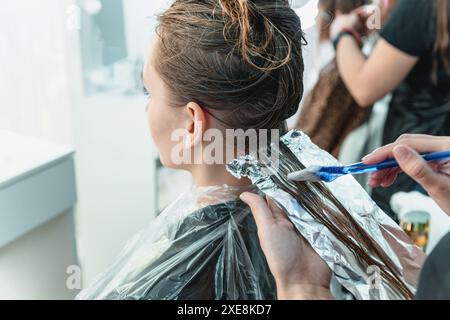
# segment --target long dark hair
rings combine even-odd
[[[353,253],[355,257],[366,270],[371,266],[375,266],[379,268],[383,282],[387,287],[398,295],[410,300],[414,296],[409,288],[402,279],[400,272],[395,264],[383,250],[372,238],[363,227],[362,228],[350,213],[329,190],[323,182],[294,182],[287,179],[289,173],[305,169],[305,166],[301,163],[293,152],[281,141],[277,150],[270,150],[277,152],[280,160],[279,165],[275,172],[270,165],[269,158],[260,163],[265,166],[272,173],[271,178],[277,186],[297,200],[309,214],[322,224]],[[274,147],[268,146],[269,149]]]
[[[296,113],[303,93],[303,70],[302,47],[303,37],[299,17],[291,8],[288,1],[279,0],[177,0],[161,16],[158,31],[160,42],[154,65],[172,94],[171,103],[175,106],[182,106],[191,101],[196,102],[211,113],[229,128],[238,129],[266,129],[283,128],[286,119]],[[298,183],[293,188],[288,188],[293,196],[307,208],[315,218],[321,222],[335,234],[337,238],[344,242],[365,265],[375,265],[380,266],[384,280],[397,292],[407,298],[411,298],[412,294],[402,281],[391,261],[351,216],[345,208],[320,184]],[[303,166],[298,161],[292,166],[291,156],[281,154],[280,161],[284,166],[294,170]],[[279,186],[284,186],[287,181],[279,181]]]
[[[435,56],[433,68],[433,77],[435,82],[437,82],[437,71],[439,60],[443,63],[444,67],[450,75],[450,1],[446,0],[435,0],[436,18],[436,40],[434,46],[434,52]]]

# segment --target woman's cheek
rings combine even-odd
[[[166,154],[166,149],[170,141],[171,133],[170,125],[171,125],[169,118],[168,120],[167,109],[164,113],[165,105],[159,105],[154,102],[150,104],[148,113],[150,130],[153,140],[158,149],[161,154]]]
[[[158,133],[159,130],[158,125],[161,121],[158,121],[159,115],[157,108],[152,101],[150,101],[147,107],[147,113],[150,132],[154,142],[158,145],[159,140],[160,142],[160,137]]]

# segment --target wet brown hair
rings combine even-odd
[[[291,8],[288,1],[276,0],[176,0],[160,17],[158,31],[160,42],[154,65],[172,94],[172,106],[182,106],[193,100],[224,124],[226,128],[243,128],[268,129],[284,127],[284,121],[296,113],[303,93],[303,72],[302,45],[304,41],[299,18]]]
[[[303,68],[302,49],[303,37],[299,18],[286,1],[266,0],[177,0],[161,15],[158,31],[160,42],[154,63],[156,69],[171,92],[171,104],[175,107],[194,101],[223,123],[228,128],[239,129],[263,129],[284,128],[285,120],[297,111],[303,92]],[[299,183],[293,186],[286,186],[285,171],[277,183],[280,187],[285,188],[339,239],[349,247],[363,264],[380,266],[383,278],[395,291],[410,299],[412,293],[401,280],[392,262],[359,225],[333,195],[320,184]],[[280,154],[281,172],[284,168],[297,169],[304,166],[286,151]]]
[[[330,191],[323,182],[294,182],[287,179],[288,173],[299,171],[306,168],[292,151],[281,141],[277,151],[280,159],[279,166],[276,171],[271,169],[269,159],[265,159],[265,162],[260,163],[272,172],[272,181],[281,189],[295,198],[310,215],[325,226],[328,230],[352,252],[356,259],[365,270],[371,266],[375,266],[379,268],[381,277],[384,284],[398,296],[408,299],[412,299],[413,294],[402,278],[401,272],[392,260],[367,232],[353,217],[350,213]]]

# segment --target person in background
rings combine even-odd
[[[369,119],[371,112],[370,108],[360,108],[347,89],[340,75],[335,58],[335,53],[330,38],[330,26],[335,16],[348,13],[369,2],[365,0],[319,0],[319,13],[316,21],[320,42],[318,49],[317,63],[319,63],[318,78],[315,85],[310,92],[306,94],[298,121],[295,127],[308,135],[314,143],[338,158],[342,144],[351,131],[357,128]],[[311,75],[306,75],[311,78]]]
[[[330,288],[331,271],[319,256],[296,230],[285,214],[271,200],[267,202],[255,194],[246,192],[241,195],[241,199],[249,205],[257,223],[259,239],[277,286],[277,295],[279,299],[333,299]],[[372,174],[370,180],[373,186],[390,186],[402,171],[423,187],[443,210],[450,216],[450,161],[430,165],[420,157],[418,153],[450,150],[450,137],[435,137],[424,135],[404,135],[395,142],[378,149],[363,159],[366,164],[373,164],[394,156],[402,169],[394,170],[389,170]],[[441,241],[435,248],[424,264],[415,298],[420,299],[450,299],[450,262],[448,258],[450,251],[450,232]]]
[[[359,37],[355,27],[361,24],[362,10],[338,16],[331,27],[331,35],[336,49],[337,61],[340,73],[347,87],[360,106],[364,107],[369,106],[389,93],[393,93],[383,134],[383,144],[388,144],[394,141],[403,133],[418,133],[442,136],[450,135],[450,52],[449,48],[450,10],[450,0],[399,0],[387,22],[380,31],[381,38],[377,43],[372,54],[367,58],[362,54],[359,42]],[[402,191],[406,192],[415,190],[424,191],[414,180],[406,176],[401,176],[387,188],[373,190],[372,197],[382,209],[396,219],[395,215],[389,204],[391,196],[395,193]]]
[[[335,51],[330,36],[330,28],[336,14],[344,13],[349,13],[356,8],[365,3],[365,0],[318,0],[317,3],[317,14],[315,18],[315,24],[304,30],[304,37],[307,43],[303,48],[303,55],[305,72],[303,80],[304,84],[304,96],[308,95],[318,82],[321,70],[335,58]],[[300,112],[288,120],[289,129],[295,127],[300,114]],[[304,16],[303,7],[296,9],[296,12],[300,17]],[[302,110],[304,103],[304,98],[299,106]],[[336,4],[339,1],[339,8]]]

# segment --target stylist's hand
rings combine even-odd
[[[450,215],[450,161],[430,164],[421,158],[419,153],[426,153],[450,150],[450,137],[437,137],[425,135],[403,135],[395,142],[380,148],[362,159],[365,164],[373,164],[383,161],[388,158],[395,157],[400,166],[400,169],[390,169],[372,174],[369,179],[369,186],[373,188],[381,186],[388,187],[392,185],[396,179],[397,175],[402,171],[418,182],[448,215]]]
[[[331,39],[335,39],[340,32],[344,30],[352,30],[358,33],[359,35],[364,36],[368,34],[370,30],[367,29],[367,21],[370,16],[374,14],[374,10],[373,6],[362,6],[347,14],[338,14],[335,18],[330,28],[330,35]]]
[[[335,39],[341,31],[346,30],[356,30],[359,24],[360,20],[356,12],[351,12],[353,13],[337,15],[334,20],[330,28],[330,35],[331,39]]]
[[[278,208],[273,201],[266,201],[256,194],[246,192],[241,195],[241,199],[250,206],[256,222],[261,246],[268,262],[269,267],[276,281],[278,297],[280,299],[332,299],[330,288],[331,271],[328,267],[302,236],[296,230],[283,211]]]

